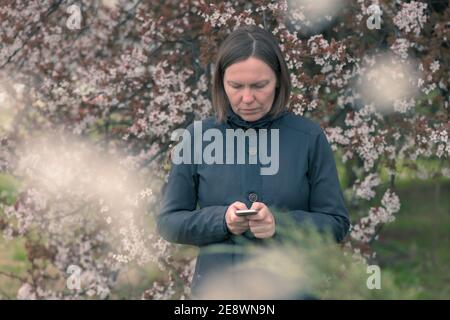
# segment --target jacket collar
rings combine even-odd
[[[285,111],[275,117],[271,115],[267,114],[261,118],[255,121],[247,121],[243,119],[232,110],[228,105],[226,117],[227,116],[226,122],[233,128],[238,128],[247,129],[252,128],[256,129],[269,128],[273,122],[289,112]]]

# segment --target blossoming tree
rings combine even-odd
[[[194,262],[177,256],[178,246],[169,244],[157,236],[149,220],[157,213],[161,187],[166,180],[170,163],[167,156],[171,146],[170,136],[173,131],[212,114],[210,88],[214,60],[220,41],[239,25],[254,24],[270,30],[278,39],[290,70],[293,89],[290,105],[294,113],[312,118],[323,127],[342,167],[346,200],[353,217],[351,232],[345,244],[366,260],[375,258],[370,245],[377,237],[383,224],[393,221],[400,208],[400,201],[395,188],[399,163],[416,171],[420,178],[450,177],[447,159],[450,151],[448,140],[448,35],[449,8],[445,2],[363,0],[345,1],[220,1],[187,0],[151,1],[88,1],[38,0],[22,1],[2,0],[0,8],[0,172],[16,181],[16,189],[1,194],[0,229],[6,239],[24,238],[30,266],[26,275],[18,276],[2,272],[0,276],[16,277],[21,283],[18,298],[53,298],[108,297],[122,269],[130,262],[155,263],[169,275],[141,294],[144,299],[184,298]],[[439,170],[427,174],[415,163],[419,158],[441,160]],[[68,271],[70,266],[79,266],[78,272]],[[388,172],[388,181],[383,180],[382,172]]]

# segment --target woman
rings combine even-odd
[[[214,161],[198,161],[199,149],[195,150],[195,143],[201,143],[200,153],[210,147],[202,140],[184,138],[199,132],[195,125],[190,125],[180,144],[193,149],[183,155],[186,161],[173,164],[164,193],[161,212],[157,219],[157,226],[162,237],[171,242],[198,246],[200,250],[191,287],[194,295],[208,276],[216,275],[226,268],[235,266],[246,257],[233,251],[210,253],[207,249],[213,246],[220,245],[231,249],[238,245],[240,237],[262,243],[268,239],[281,239],[280,226],[283,217],[288,217],[300,226],[310,221],[320,231],[330,230],[337,241],[341,241],[349,230],[348,212],[345,207],[331,148],[322,129],[318,124],[290,112],[288,104],[291,88],[289,72],[276,40],[271,33],[254,26],[246,26],[238,29],[230,34],[221,45],[215,66],[212,97],[216,117],[203,120],[200,125],[202,135],[209,132],[207,141],[229,138],[228,131],[233,130],[245,138],[245,161],[239,158],[241,149],[227,142],[225,147],[219,145],[214,152],[206,153],[214,157],[224,151],[227,162],[216,157]],[[271,156],[279,163],[265,172],[268,158],[259,152],[266,147],[272,151]],[[236,215],[236,210],[255,209],[257,214],[244,217]]]

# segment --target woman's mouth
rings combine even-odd
[[[241,107],[240,112],[242,113],[246,113],[244,114],[251,113],[249,114],[254,113],[255,113],[259,111],[259,108],[253,108],[249,109],[251,108],[242,109]]]

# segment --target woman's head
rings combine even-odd
[[[287,109],[291,90],[290,76],[284,58],[276,40],[270,32],[255,26],[244,26],[231,33],[220,46],[215,66],[212,95],[213,105],[218,120],[223,121],[229,104],[235,113],[245,120],[250,121],[256,121],[268,113],[274,116]]]

